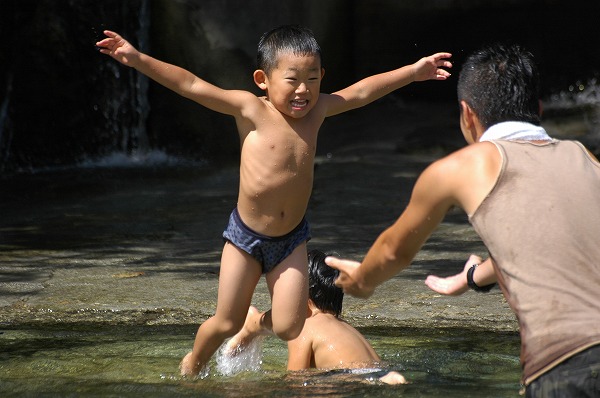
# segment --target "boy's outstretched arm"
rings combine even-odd
[[[237,115],[247,96],[256,97],[248,92],[233,90],[224,90],[201,79],[190,72],[180,67],[161,61],[139,51],[118,33],[107,30],[103,32],[107,37],[95,43],[101,53],[108,55],[124,65],[134,68],[158,83],[185,97],[195,101],[208,108],[221,113],[232,115]]]
[[[328,110],[327,115],[330,116],[366,105],[390,93],[415,81],[436,80],[446,80],[451,74],[443,68],[451,68],[452,64],[449,60],[452,54],[445,52],[441,52],[430,56],[422,58],[414,64],[404,66],[398,69],[374,75],[361,80],[350,86],[325,97],[328,102]]]

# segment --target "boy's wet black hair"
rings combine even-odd
[[[328,266],[325,262],[326,254],[318,250],[312,250],[308,253],[309,287],[309,297],[321,311],[333,314],[338,318],[341,313],[344,294],[342,289],[334,285],[334,283],[339,274],[339,271]]]
[[[540,80],[537,66],[531,53],[518,45],[505,45],[499,43],[483,48],[471,54],[463,64],[459,77],[457,87],[458,101],[464,100],[473,110],[478,117],[484,128],[488,128],[495,124],[506,121],[520,121],[540,125],[540,111],[539,100]]]
[[[311,30],[305,27],[297,25],[285,25],[273,29],[263,34],[258,43],[257,60],[257,68],[263,70],[269,77],[272,70],[276,68],[280,53],[290,52],[297,56],[312,55],[317,55],[322,62],[321,50]]]

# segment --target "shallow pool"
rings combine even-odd
[[[287,350],[284,343],[274,338],[266,339],[262,344],[262,356],[257,366],[233,375],[219,373],[216,356],[212,359],[209,375],[202,379],[186,379],[179,376],[177,367],[181,358],[191,347],[197,326],[128,326],[100,327],[70,326],[63,329],[3,329],[0,335],[0,396],[70,396],[135,397],[194,396],[213,397],[234,396],[256,397],[277,396],[296,397],[335,396],[378,397],[397,396],[412,397],[517,397],[520,385],[519,338],[517,334],[454,329],[414,330],[391,328],[375,328],[361,329],[390,369],[398,370],[411,382],[407,385],[391,386],[380,383],[374,375],[334,371],[285,372]]]

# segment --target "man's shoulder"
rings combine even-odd
[[[423,203],[445,204],[443,206],[457,205],[469,213],[478,204],[473,202],[473,197],[486,196],[478,191],[488,189],[498,175],[502,161],[501,154],[494,144],[489,142],[471,144],[444,157],[434,162],[423,172],[415,186],[414,194]]]
[[[457,157],[462,157],[465,159],[472,157],[486,156],[492,153],[497,153],[498,149],[494,143],[489,141],[479,142],[468,145],[448,155],[448,157],[452,156]]]
[[[468,145],[445,156],[433,162],[431,166],[438,168],[447,172],[452,172],[456,169],[461,169],[470,164],[477,163],[481,163],[494,162],[500,157],[500,153],[496,145],[490,142],[480,142]]]

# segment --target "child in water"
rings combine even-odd
[[[333,284],[340,272],[325,264],[326,253],[316,250],[311,250],[308,255],[309,273],[309,298],[307,304],[307,317],[302,330],[297,338],[288,341],[288,370],[300,370],[312,368],[325,369],[356,369],[373,368],[381,365],[381,359],[361,333],[340,318],[344,293],[341,289]],[[260,314],[256,308],[250,307],[245,324],[241,331],[228,341],[225,351],[226,355],[234,356],[244,350],[256,337],[271,333],[260,326]],[[406,384],[406,379],[399,373],[392,370],[378,379],[383,382],[389,384]]]
[[[282,26],[264,34],[258,44],[258,68],[253,74],[254,83],[266,94],[262,97],[244,90],[226,90],[210,84],[185,69],[161,61],[139,51],[117,33],[105,30],[106,38],[96,43],[101,53],[137,70],[171,90],[208,108],[235,118],[241,146],[239,197],[223,236],[225,241],[221,261],[216,314],[201,324],[197,332],[192,352],[185,356],[180,366],[182,375],[198,375],[222,343],[242,329],[257,282],[264,273],[271,297],[272,309],[259,315],[261,325],[285,341],[295,339],[301,331],[305,320],[305,308],[308,297],[306,243],[310,238],[310,230],[305,215],[313,184],[313,165],[319,129],[325,118],[364,106],[414,81],[445,80],[451,75],[444,68],[450,68],[449,53],[438,53],[401,68],[371,76],[332,94],[320,93],[320,85],[325,72],[321,63],[321,50],[311,31],[301,26]]]

